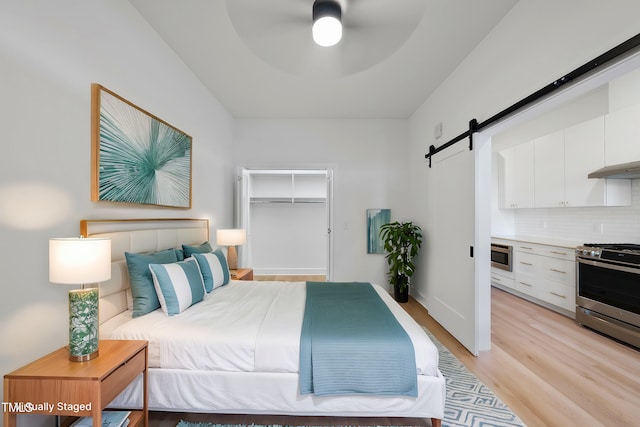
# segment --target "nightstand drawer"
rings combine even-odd
[[[146,349],[143,349],[123,363],[104,379],[101,384],[102,394],[102,405],[105,406],[111,402],[120,392],[140,374],[146,370]]]
[[[95,426],[101,426],[102,410],[140,374],[143,374],[143,407],[141,411],[131,410],[130,427],[148,426],[148,399],[146,394],[147,374],[147,350],[148,342],[143,340],[101,340],[99,343],[100,353],[99,357],[83,362],[70,361],[68,348],[63,347],[4,376],[4,401],[11,403],[3,412],[4,427],[16,427],[18,413],[26,412],[20,402],[50,403],[48,410],[34,411],[29,408],[29,413],[33,413],[64,416],[63,425],[68,425],[79,416],[91,416]]]
[[[240,280],[251,281],[254,279],[253,274],[253,269],[249,268],[240,268],[236,270],[235,271],[235,275],[233,272],[231,275],[231,279],[234,280]]]

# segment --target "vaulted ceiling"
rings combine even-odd
[[[129,0],[132,4],[220,102],[237,118],[408,118],[508,12],[518,0],[340,0],[343,11],[343,38],[337,46],[321,47],[314,44],[311,34],[313,0]]]

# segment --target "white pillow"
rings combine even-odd
[[[149,264],[155,289],[162,309],[166,314],[170,316],[181,313],[192,305],[203,300],[205,291],[203,278],[196,260],[191,257],[183,261],[167,264]]]
[[[216,249],[215,251],[208,253],[194,253],[193,256],[197,261],[201,271],[206,291],[209,292],[216,288],[228,284],[230,279],[230,275],[226,258],[220,249]]]

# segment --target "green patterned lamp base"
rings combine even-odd
[[[88,288],[69,291],[69,359],[73,361],[86,361],[98,357],[98,307],[99,293],[97,288]]]

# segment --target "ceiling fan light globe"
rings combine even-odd
[[[341,40],[342,34],[342,26],[340,20],[331,16],[327,16],[317,19],[314,23],[312,29],[313,40],[319,45],[325,47],[333,46]]]

